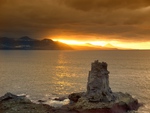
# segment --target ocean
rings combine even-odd
[[[113,92],[125,92],[129,93],[139,100],[139,102],[143,104],[143,106],[139,108],[138,113],[150,113],[150,51],[146,50],[140,51],[132,51],[134,50],[128,51],[126,50],[122,51],[118,50],[104,51],[73,51],[61,50],[63,51],[55,50],[22,50],[1,50],[0,53],[0,96],[4,95],[5,93],[10,92],[18,95],[25,94],[32,100],[34,101],[42,99],[48,99],[52,97],[63,96],[67,95],[74,92],[79,92],[86,91],[86,87],[88,74],[91,68],[91,63],[97,60],[107,62],[108,66],[108,71],[110,72],[109,77],[110,86]]]

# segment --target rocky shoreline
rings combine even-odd
[[[136,112],[140,106],[140,104],[139,104],[137,99],[135,99],[129,94],[127,93],[117,92],[115,93],[118,98],[116,101],[110,102],[89,102],[84,96],[80,96],[80,92],[78,96],[77,92],[76,94],[72,94],[71,93],[70,98],[70,99],[74,101],[75,100],[77,100],[78,97],[78,101],[74,102],[74,103],[71,108],[76,110],[80,112],[78,113],[127,113],[132,111],[133,113],[134,109]],[[71,98],[71,94],[72,95],[74,96],[72,97]],[[73,99],[74,97],[75,99]]]
[[[140,106],[137,99],[134,99],[131,95],[127,93],[117,92],[112,92],[110,87],[109,86],[109,72],[107,69],[107,64],[108,63],[96,61],[92,63],[91,70],[89,74],[87,85],[87,91],[85,92],[73,93],[68,96],[70,103],[57,108],[44,104],[44,101],[40,100],[39,104],[31,102],[29,99],[24,96],[18,96],[10,93],[6,93],[4,96],[0,97],[0,113],[134,113],[134,110],[138,110]],[[55,100],[60,102],[67,98],[56,98]]]
[[[90,103],[89,105],[89,102],[84,100],[83,97],[81,100],[81,96],[80,96],[77,94],[78,93],[69,95],[69,98],[76,99],[78,98],[78,101],[65,105],[61,107],[56,108],[42,103],[38,104],[32,102],[27,98],[24,96],[17,96],[13,94],[9,93],[6,93],[4,96],[0,97],[0,113],[130,113],[128,112],[133,113],[135,112],[132,110],[137,110],[139,107],[138,101],[137,100],[132,98],[131,95],[127,94],[120,93],[117,93],[121,95],[123,94],[125,96],[121,98],[124,99],[124,103],[123,100],[119,101],[114,104],[112,103]],[[58,99],[57,101],[63,101]]]

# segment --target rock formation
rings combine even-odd
[[[136,110],[139,108],[138,100],[133,98],[132,97],[131,95],[127,93],[117,92],[112,92],[110,87],[109,86],[109,72],[107,69],[107,63],[103,62],[98,62],[98,60],[94,61],[91,66],[91,71],[89,71],[89,73],[87,85],[87,90],[84,94],[84,92],[78,93],[74,93],[69,95],[69,99],[74,102],[72,109],[74,109],[78,111],[80,113],[91,113],[95,112],[99,113],[103,112],[104,113],[127,113],[127,111]]]
[[[0,113],[54,113],[53,110],[53,108],[47,105],[41,104],[37,104],[33,103],[28,99],[24,96],[18,96],[10,93],[6,93],[4,96],[0,97]]]
[[[110,87],[109,86],[109,71],[107,69],[107,63],[103,62],[101,63],[100,61],[99,63],[97,59],[93,64],[92,62],[91,71],[89,73],[87,86],[87,90],[86,95],[89,100],[89,101],[98,102],[109,102],[114,100],[115,99]]]

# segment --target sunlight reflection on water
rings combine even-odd
[[[139,109],[139,113],[149,113],[150,109],[150,76],[150,51],[0,51],[0,77],[0,96],[7,92],[11,92],[16,94],[20,94],[24,93],[30,95],[31,100],[36,100],[49,97],[54,96],[66,95],[73,92],[77,92],[86,91],[86,85],[87,81],[88,73],[90,69],[91,62],[98,59],[100,61],[106,61],[108,64],[108,69],[110,72],[110,85],[113,91],[118,91],[127,92],[139,99],[140,103],[144,103],[144,106]]]

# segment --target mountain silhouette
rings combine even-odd
[[[56,42],[50,39],[46,39],[40,40],[33,39],[27,36],[23,36],[23,37],[17,39],[13,38],[3,37],[0,38],[0,49],[3,50],[71,50],[74,48],[72,48],[68,45],[60,42]]]

